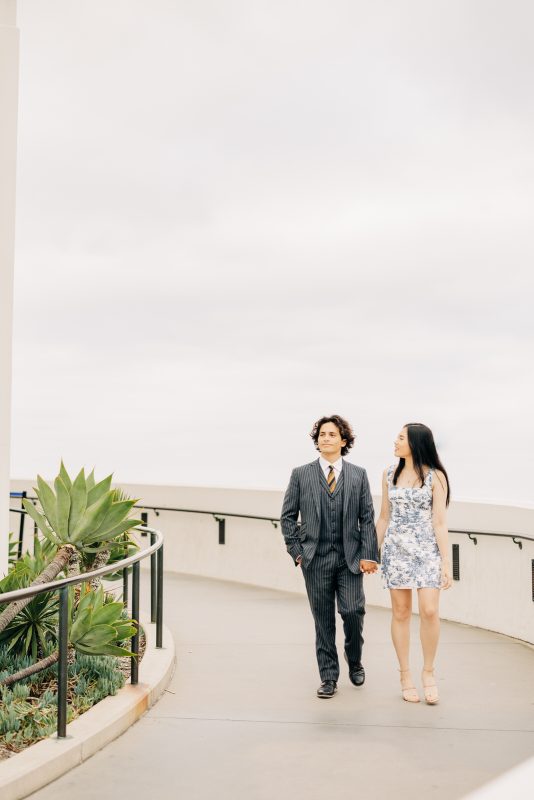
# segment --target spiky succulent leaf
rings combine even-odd
[[[80,552],[84,555],[89,555],[96,556],[98,553],[109,550],[109,543],[107,542],[100,545],[91,545],[87,546],[83,545],[79,545],[77,546]]]
[[[37,525],[45,537],[51,542],[59,547],[62,543],[61,541],[53,531],[44,515],[39,512],[30,500],[24,498],[22,502],[24,508]]]
[[[88,492],[94,488],[95,484],[94,469],[89,474],[86,479],[87,489]]]
[[[76,618],[78,618],[81,614],[85,614],[87,612],[92,613],[93,609],[94,599],[94,591],[89,590],[84,593],[82,588],[82,593],[77,605],[75,609]],[[71,612],[74,611],[74,602],[72,607]]]
[[[115,636],[115,629],[112,625],[106,624],[101,624],[99,625],[91,625],[78,640],[78,644],[87,647],[98,647],[112,642]]]
[[[130,625],[130,624],[126,622],[122,625],[114,625],[116,631],[117,637],[117,641],[123,641],[134,636],[137,631],[136,627]]]
[[[111,485],[112,475],[110,474],[93,487],[88,493],[88,499],[87,506],[89,507],[95,504],[100,498],[108,493],[111,489]]]
[[[82,596],[75,619],[71,627],[69,638],[74,647],[81,652],[91,655],[111,654],[116,655],[132,655],[129,651],[120,648],[116,651],[107,650],[108,647],[117,647],[119,643],[134,635],[136,628],[132,625],[133,621],[123,617],[124,611],[122,603],[113,601],[105,603],[106,595],[100,586],[98,590],[90,590]]]
[[[71,499],[71,506],[69,522],[69,535],[71,536],[73,532],[77,527],[79,522],[87,507],[87,497],[88,493],[87,486],[83,467],[72,484],[70,491]]]
[[[63,542],[67,542],[69,538],[69,518],[71,502],[70,492],[60,476],[55,479],[54,485],[57,501],[56,505],[57,521],[57,527],[56,531]]]
[[[85,512],[72,536],[74,543],[81,541],[95,532],[103,521],[109,510],[112,504],[111,492],[103,495],[94,503],[88,506]]]
[[[38,496],[44,514],[48,520],[51,528],[58,534],[57,514],[56,512],[57,508],[55,493],[39,474],[37,478],[38,487],[34,488]]]
[[[90,607],[78,612],[74,621],[72,624],[70,632],[70,640],[74,643],[81,638],[90,627],[92,614],[92,607]]]
[[[97,532],[90,536],[84,538],[84,542],[87,546],[101,541],[109,543],[116,539],[117,536],[141,524],[142,521],[134,518],[129,518],[104,533],[99,533]]]
[[[93,591],[95,596],[93,606],[93,613],[97,612],[99,609],[103,607],[106,597],[102,585],[97,590]]]
[[[126,649],[116,645],[109,644],[105,646],[101,649],[101,655],[111,655],[119,657],[124,656],[133,657],[134,653]]]
[[[9,532],[8,553],[8,562],[10,565],[14,563],[18,560],[18,540],[13,532]]]
[[[135,655],[126,649],[115,645],[108,644],[95,648],[77,644],[75,646],[78,651],[86,655],[94,656],[97,655],[109,655],[119,657],[132,657]]]
[[[110,553],[107,564],[111,565],[125,558],[134,554],[139,550],[139,546],[130,535],[127,533],[116,537],[110,544]],[[123,570],[118,570],[117,572],[111,573],[102,578],[106,581],[115,581],[123,577]],[[128,567],[128,572],[131,572],[132,567]],[[130,521],[135,522],[135,520],[126,520],[128,524]]]
[[[108,513],[100,525],[94,532],[96,534],[101,534],[104,536],[124,519],[130,511],[136,501],[134,500],[123,500],[119,502],[112,502]]]
[[[70,477],[64,465],[63,459],[61,460],[59,477],[62,479],[68,491],[70,491],[72,484]]]
[[[102,624],[113,624],[122,613],[124,607],[122,602],[113,602],[111,603],[107,603],[98,609],[94,610],[92,621],[95,625]]]

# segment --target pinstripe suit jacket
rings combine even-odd
[[[321,509],[320,492],[325,490],[321,488],[320,464],[318,459],[311,463],[295,468],[292,472],[289,484],[285,494],[281,517],[281,526],[287,549],[294,561],[301,555],[305,566],[313,560],[319,540],[321,525]],[[343,540],[346,563],[352,572],[360,573],[359,562],[362,558],[379,562],[377,538],[374,522],[374,510],[367,473],[363,468],[343,460]]]

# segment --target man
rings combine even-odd
[[[316,652],[321,681],[317,696],[324,699],[333,697],[337,690],[339,663],[335,640],[335,602],[337,597],[338,609],[343,621],[345,637],[345,658],[348,663],[350,680],[356,686],[364,685],[365,673],[361,660],[363,641],[362,633],[365,602],[363,587],[363,574],[377,572],[378,552],[372,499],[366,471],[342,459],[354,444],[354,435],[348,422],[336,415],[319,419],[310,433],[320,454],[319,459],[294,469],[285,495],[281,517],[281,526],[287,549],[295,564],[301,567],[316,628]]]

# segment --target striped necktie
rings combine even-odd
[[[336,482],[334,468],[333,466],[330,466],[328,475],[327,480],[328,485],[331,493],[333,493],[336,487]]]

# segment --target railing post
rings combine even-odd
[[[132,617],[136,628],[136,632],[131,640],[131,652],[134,654],[131,659],[131,684],[135,686],[138,682],[139,666],[139,631],[140,627],[139,622],[139,602],[140,580],[140,563],[138,561],[133,564],[132,573]]]
[[[19,529],[18,550],[18,559],[21,559],[22,555],[23,543],[24,532],[26,513],[20,513]],[[21,507],[24,511],[23,500],[27,495],[27,493],[25,490],[21,492]]]
[[[129,601],[128,582],[128,567],[124,567],[122,571],[123,583],[123,604],[126,609]],[[125,557],[128,555],[128,533],[124,533],[124,538],[126,545]]]
[[[35,549],[36,541],[38,541],[38,534],[39,530],[36,522],[34,520],[33,527],[33,546],[34,548],[33,552],[35,553]],[[31,501],[33,504],[35,507],[35,502]]]
[[[66,738],[67,713],[67,693],[68,671],[68,664],[67,660],[68,652],[68,588],[64,587],[59,590],[59,650],[58,673],[58,707],[57,734],[58,738]]]
[[[157,594],[156,617],[156,648],[162,648],[163,618],[163,553],[163,543],[157,552]]]
[[[142,511],[140,517],[141,515],[141,525],[144,527],[148,527],[148,512],[144,511]],[[140,536],[145,536],[147,535],[146,531],[142,531]]]
[[[123,577],[123,605],[127,608],[129,600],[128,573],[128,568],[126,567],[122,569]]]
[[[150,578],[151,600],[151,623],[156,622],[157,594],[157,553],[152,553],[150,557]],[[150,543],[152,547],[155,544],[156,540],[156,535],[153,533],[150,534]]]

